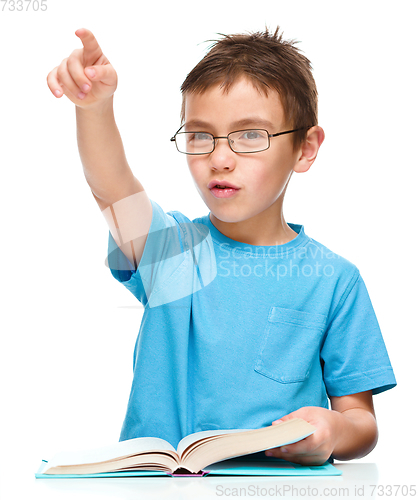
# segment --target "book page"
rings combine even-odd
[[[200,431],[189,435],[183,438],[179,443],[177,449],[177,454],[181,457],[186,448],[190,445],[200,440],[205,438],[223,434],[230,434],[238,432],[245,432],[251,429],[230,429],[228,430],[214,430]]]
[[[313,426],[299,417],[282,423],[263,428],[250,430],[245,432],[241,432],[242,436],[230,432],[226,432],[222,435],[210,437],[197,442],[194,446],[190,446],[189,450],[185,450],[182,456],[182,466],[193,472],[198,472],[206,466],[213,463],[230,458],[262,451],[275,447],[296,442],[309,436],[317,429]]]
[[[81,451],[73,451],[61,452],[55,455],[48,463],[49,467],[68,465],[84,464],[102,462],[121,457],[152,451],[170,451],[176,455],[176,451],[172,445],[163,439],[143,437],[119,442],[115,444],[96,449]]]

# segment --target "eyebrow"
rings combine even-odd
[[[251,126],[259,126],[264,127],[270,129],[274,128],[274,125],[269,121],[256,116],[250,117],[244,119],[238,120],[230,124],[232,129],[236,130],[240,127]],[[210,123],[200,120],[190,120],[183,125],[190,129],[190,127],[196,127],[196,128],[200,127],[203,129],[213,127]]]

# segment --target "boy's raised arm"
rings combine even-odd
[[[75,50],[48,74],[47,81],[51,92],[58,98],[65,94],[76,106],[77,138],[80,155],[86,179],[94,197],[107,221],[112,235],[122,251],[136,268],[141,258],[152,218],[152,209],[150,201],[142,185],[134,176],[128,164],[119,132],[115,120],[113,110],[113,95],[117,86],[117,76],[116,72],[103,53],[95,37],[89,30],[79,29],[74,33],[82,40],[83,48]]]

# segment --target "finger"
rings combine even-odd
[[[63,94],[67,96],[74,104],[78,104],[81,99],[81,98],[80,98],[72,93],[64,84],[61,85],[63,93]],[[84,98],[84,97],[82,98],[83,100]]]
[[[92,32],[84,28],[76,30],[75,34],[79,37],[83,44],[84,50],[84,56],[83,65],[84,67],[93,65],[100,57],[102,55],[102,51],[97,41]]]
[[[91,81],[87,77],[85,73],[84,68],[81,61],[82,55],[82,48],[73,52],[70,56],[67,61],[67,67],[68,71],[78,88],[79,92],[87,93],[91,90],[92,86]]]
[[[294,455],[305,454],[313,454],[318,447],[318,444],[312,435],[308,437],[295,443],[285,445],[280,448],[281,452]]]
[[[279,448],[274,448],[266,451],[265,454],[268,457],[272,457],[284,460],[291,461],[290,456],[294,456],[295,455],[291,454],[285,450],[285,447],[277,447]]]
[[[285,422],[292,420],[298,417],[295,417],[291,414],[287,415],[282,417],[278,420],[272,422],[272,425],[277,425],[282,423]]]
[[[61,87],[57,77],[57,68],[59,67],[55,67],[47,76],[47,83],[50,90],[53,94],[54,96],[58,98],[62,97],[62,95],[64,95]]]
[[[85,68],[84,72],[88,77],[92,81],[99,81],[107,85],[114,85],[117,80],[117,75],[115,70],[111,64],[98,65],[91,67]]]
[[[265,453],[267,456],[276,458],[288,461],[288,462],[297,463],[304,465],[321,465],[328,459],[324,454],[319,452],[315,453],[308,453],[304,454],[298,453],[292,453],[288,451],[284,451],[287,447],[281,448],[276,448],[266,451]]]
[[[300,413],[300,410],[297,410],[293,412],[283,416],[280,419],[273,422],[271,423],[276,425],[277,424],[287,421],[297,418],[302,418],[299,413]]]
[[[316,455],[300,455],[296,454],[294,455],[287,453],[289,454],[284,454],[278,458],[284,459],[289,462],[296,463],[303,465],[312,466],[316,466],[324,464],[328,458],[324,458],[324,456],[315,454]]]
[[[82,91],[81,93],[78,86],[73,79],[70,74],[67,67],[67,59],[64,59],[57,69],[57,76],[59,83],[63,85],[62,91],[67,94],[67,90],[71,93],[73,97],[80,99],[84,99],[85,95]]]
[[[301,455],[313,453],[318,447],[318,444],[312,435],[297,442],[285,445],[271,449],[266,451],[266,456],[274,456],[278,458],[282,458],[288,460],[287,456],[292,455]]]

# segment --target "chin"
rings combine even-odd
[[[218,210],[211,210],[211,214],[218,220],[225,223],[236,223],[241,222],[247,219],[247,217],[243,217],[242,215],[236,215],[223,213]]]

